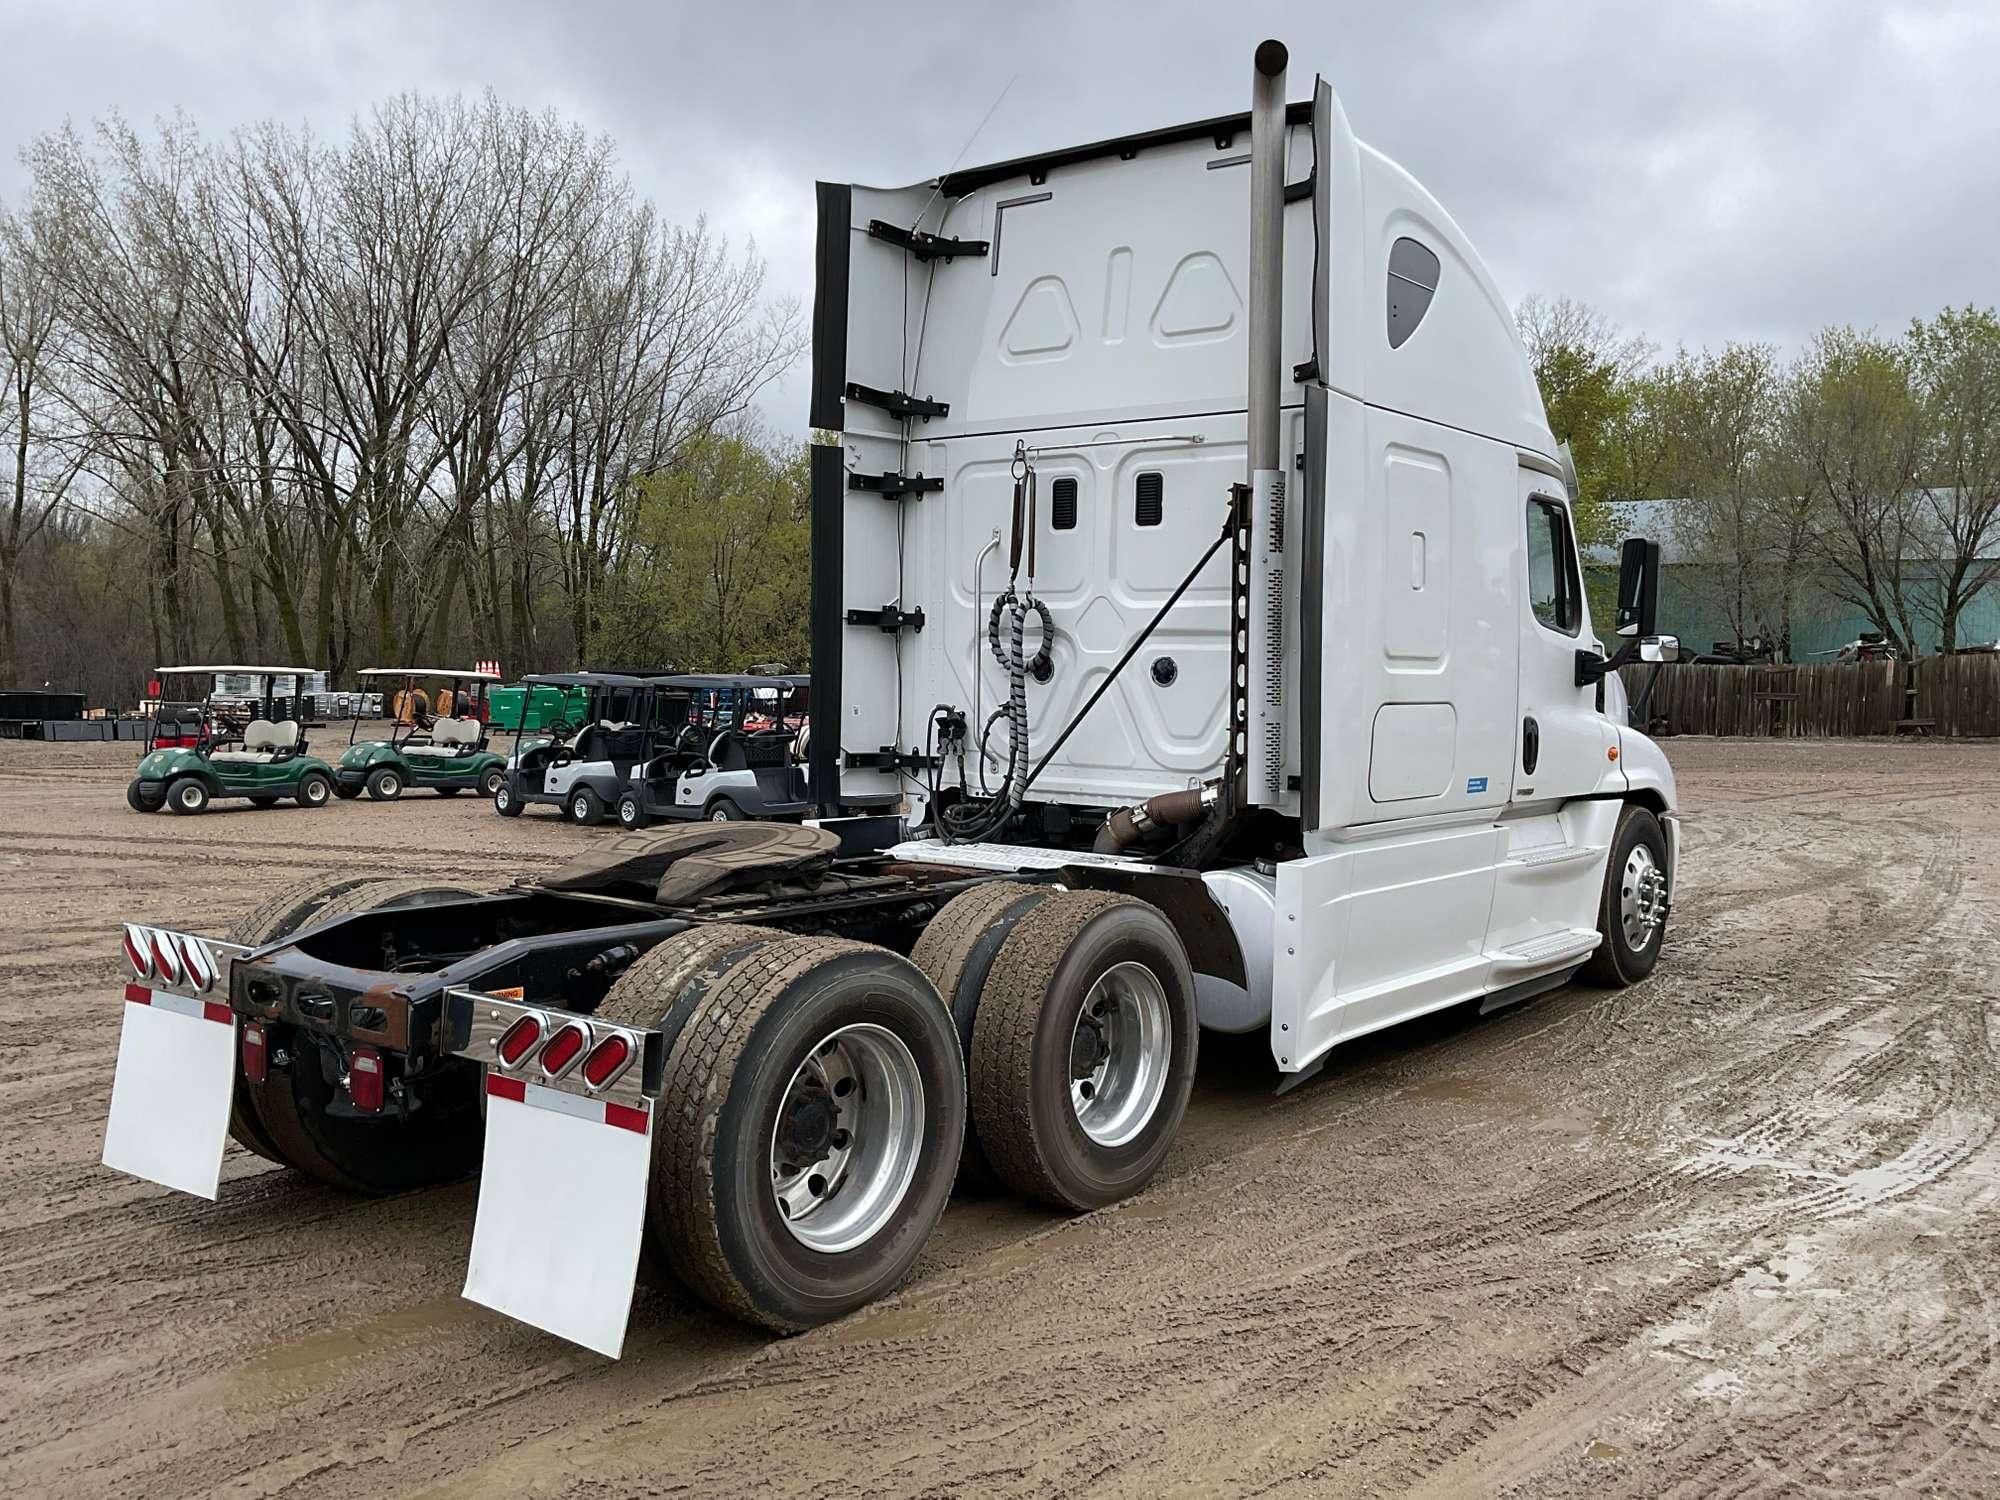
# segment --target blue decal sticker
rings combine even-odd
[[[1483,776],[1467,778],[1466,790],[1468,794],[1486,792],[1489,780]]]

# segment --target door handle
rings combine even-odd
[[[1535,717],[1529,716],[1523,720],[1522,765],[1524,774],[1532,775],[1537,767],[1539,751],[1539,727]]]

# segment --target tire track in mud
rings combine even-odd
[[[1882,1390],[1868,1452],[1816,1447],[1870,1369],[1840,1356],[1844,1289],[1899,1309],[1896,1277],[1962,1308],[1974,1282],[1999,1287],[1991,971],[2000,770],[1964,747],[1882,747],[1875,755],[1672,744],[1690,813],[1672,946],[1654,982],[1618,996],[1572,988],[1483,1021],[1437,1017],[1341,1049],[1314,1085],[1275,1101],[1258,1045],[1210,1046],[1183,1141],[1148,1194],[1076,1221],[1001,1200],[959,1200],[910,1285],[890,1301],[793,1341],[767,1342],[711,1317],[670,1290],[641,1293],[625,1362],[610,1365],[460,1302],[471,1186],[361,1204],[232,1155],[221,1205],[176,1199],[93,1166],[116,1024],[107,918],[42,876],[71,872],[220,926],[254,901],[238,872],[264,870],[264,846],[217,832],[213,869],[150,877],[108,856],[85,822],[39,844],[28,880],[0,865],[0,893],[28,909],[20,931],[90,940],[89,968],[50,966],[15,936],[0,953],[0,1001],[14,1019],[46,1001],[80,1014],[69,1062],[38,1083],[34,1049],[0,1047],[0,1183],[27,1212],[0,1236],[0,1375],[34,1397],[0,1418],[0,1487],[96,1494],[437,1492],[778,1494],[1107,1492],[1659,1494],[1775,1493],[1851,1457],[1862,1480],[1912,1476],[1967,1492],[1997,1488],[1991,1418],[1980,1421],[1985,1346],[1970,1321],[1908,1344],[1915,1379]],[[394,874],[453,871],[448,851],[368,848],[383,820],[323,820],[330,839],[272,860],[395,859]],[[481,859],[557,858],[588,835],[503,824]],[[1704,1141],[1754,1146],[1740,1170],[1701,1170]],[[0,779],[0,835],[33,820]],[[1869,794],[1840,802],[1829,789],[1865,763]],[[1772,1467],[1787,1448],[1807,1461],[1795,1476]]]

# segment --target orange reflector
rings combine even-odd
[[[496,1052],[503,1066],[511,1068],[519,1064],[533,1049],[542,1036],[541,1020],[534,1016],[524,1016],[513,1024],[500,1038],[496,1044]]]
[[[542,1051],[540,1065],[545,1075],[553,1078],[565,1072],[584,1051],[588,1040],[585,1030],[578,1023],[570,1023],[557,1032]]]
[[[621,1073],[630,1060],[632,1050],[628,1039],[621,1034],[613,1034],[598,1045],[583,1062],[582,1071],[586,1083],[593,1089],[602,1088]]]
[[[1607,748],[1607,757],[1609,761],[1616,762],[1619,757],[1619,749],[1615,746]]]

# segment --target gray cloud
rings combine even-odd
[[[1674,4],[1520,0],[1408,0],[1398,5],[776,5],[441,3],[116,5],[75,0],[11,0],[0,34],[10,87],[0,93],[0,145],[116,109],[141,122],[182,107],[215,134],[268,115],[337,132],[349,116],[396,90],[480,91],[563,113],[615,138],[636,185],[677,220],[703,213],[738,240],[753,235],[770,261],[774,287],[810,301],[814,178],[895,184],[946,169],[1010,78],[1006,98],[966,155],[972,163],[1244,107],[1253,42],[1274,34],[1291,45],[1297,97],[1317,68],[1332,79],[1360,136],[1401,161],[1436,193],[1481,248],[1504,290],[1580,296],[1666,346],[1755,337],[1792,347],[1828,321],[1892,327],[1946,304],[2000,300],[1993,247],[2000,241],[2000,5],[1987,0],[1852,4],[1837,0],[1680,0]],[[770,404],[774,421],[803,422],[803,371]],[[0,198],[24,186],[10,149],[0,164]]]

